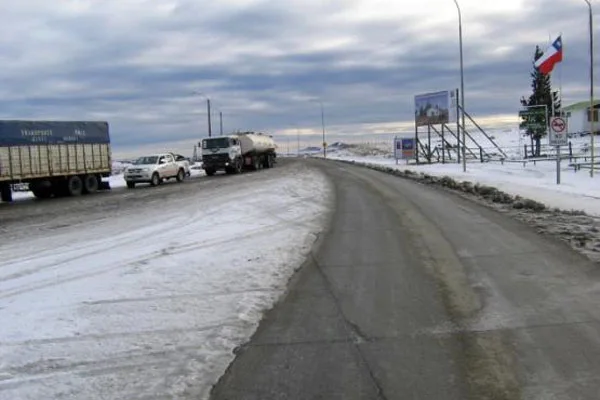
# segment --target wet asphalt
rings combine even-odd
[[[336,200],[330,226],[318,242],[309,259],[290,284],[288,293],[266,316],[250,342],[239,349],[235,361],[213,389],[212,400],[327,399],[598,399],[600,391],[600,278],[598,267],[559,241],[538,235],[535,229],[454,194],[358,166],[309,159],[310,165],[325,172],[335,187]]]

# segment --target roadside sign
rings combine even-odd
[[[526,108],[520,110],[518,114],[521,120],[520,127],[522,129],[526,129],[536,131],[545,131],[547,128],[547,115],[546,106],[526,106]]]
[[[567,130],[567,124],[564,118],[558,117],[553,117],[550,122],[549,141],[550,146],[564,146],[568,145]]]
[[[407,160],[415,158],[416,154],[416,149],[415,138],[407,138],[396,137],[394,140],[394,153],[396,161],[402,159]]]

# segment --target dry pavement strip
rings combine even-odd
[[[329,399],[599,399],[600,387],[600,279],[598,267],[559,241],[540,236],[530,227],[451,193],[361,167],[309,159],[308,163],[327,173],[336,187],[336,207],[330,228],[294,280],[285,298],[267,315],[251,341],[239,350],[237,357],[211,393],[214,400]]]

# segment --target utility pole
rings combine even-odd
[[[223,136],[223,118],[221,110],[219,113],[220,119],[220,135]]]
[[[594,175],[594,168],[595,164],[594,160],[595,154],[594,145],[595,147],[594,128],[594,119],[595,115],[594,102],[594,59],[593,36],[593,16],[591,0],[583,0],[587,3],[589,10],[589,41],[590,63],[590,111],[589,115],[590,121],[591,149],[591,161],[590,176],[593,177]]]
[[[208,121],[208,136],[210,137],[212,136],[212,132],[211,115],[211,111],[210,100],[211,99],[207,98],[207,103]]]
[[[299,157],[300,153],[299,154],[300,148],[300,135],[299,128],[297,128],[297,157]]]

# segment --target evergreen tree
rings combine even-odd
[[[532,93],[528,98],[522,97],[520,101],[522,106],[534,106],[547,105],[547,115],[544,115],[543,111],[540,107],[540,113],[524,117],[521,123],[521,128],[527,127],[531,123],[535,123],[537,126],[533,128],[528,127],[525,133],[530,136],[532,143],[535,141],[535,147],[532,145],[532,156],[540,157],[541,145],[541,138],[546,136],[548,125],[552,112],[552,106],[554,103],[554,116],[559,116],[561,107],[558,92],[552,92],[550,75],[543,75],[534,65],[531,73],[532,81]],[[536,45],[533,64],[543,55],[542,50]]]

